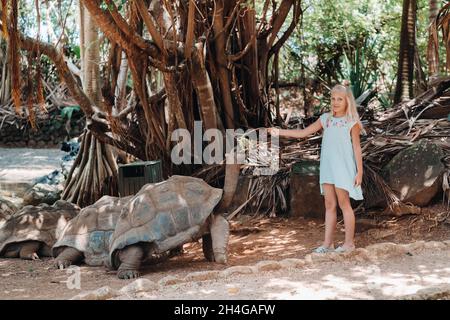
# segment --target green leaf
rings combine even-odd
[[[61,116],[63,120],[66,118],[68,119],[66,120],[71,120],[73,112],[76,111],[80,111],[80,106],[76,105],[72,106],[67,106],[61,109]]]

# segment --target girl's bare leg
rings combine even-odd
[[[343,213],[345,229],[345,240],[343,245],[343,249],[353,249],[355,246],[354,242],[355,224],[355,218],[353,210],[351,206],[349,195],[348,191],[339,188],[335,188],[336,193],[339,205]]]
[[[337,217],[337,211],[336,213],[337,205],[337,199],[335,191],[335,188],[333,184],[323,184],[322,186],[324,194],[325,202],[325,207],[326,211],[325,216],[325,238],[323,246],[327,248],[334,248],[334,234],[336,229]]]

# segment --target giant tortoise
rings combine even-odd
[[[0,229],[0,256],[8,258],[17,258],[28,259],[32,260],[39,259],[39,256],[51,256],[51,248],[61,234],[67,223],[79,213],[80,208],[74,204],[61,200],[57,200],[51,207],[47,204],[41,204],[37,206],[26,206],[12,215],[3,225]]]
[[[145,185],[123,208],[111,240],[110,249],[110,266],[114,269],[118,269],[118,278],[126,279],[139,277],[139,269],[148,259],[184,244],[203,237],[203,249],[206,259],[220,263],[227,263],[227,249],[229,234],[229,222],[215,208],[222,207],[219,203],[226,196],[223,190],[209,186],[206,182],[201,179],[193,177],[175,175],[164,181]],[[224,189],[231,190],[227,183],[226,177]]]
[[[64,230],[52,249],[52,253],[56,260],[55,264],[59,268],[65,268],[72,264],[80,263],[84,260],[85,263],[92,266],[98,266],[106,264],[109,254],[109,242],[122,208],[133,196],[130,196],[121,198],[109,196],[104,196],[91,205],[82,209],[78,215],[67,224]]]

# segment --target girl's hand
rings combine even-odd
[[[280,129],[274,127],[270,127],[269,129],[268,127],[268,133],[273,136],[279,136],[280,134]]]
[[[362,181],[362,175],[363,177],[362,173],[358,172],[355,178],[354,182],[354,186],[357,187],[361,185]]]

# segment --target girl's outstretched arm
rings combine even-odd
[[[304,138],[322,129],[322,126],[319,118],[316,121],[304,129],[297,130],[291,129],[287,129],[289,130],[275,128],[273,127],[268,129],[269,134],[287,137],[296,138]]]
[[[360,134],[361,130],[360,126],[356,124],[352,127],[351,132],[352,143],[357,167],[357,174],[355,178],[354,185],[357,186],[361,185],[362,181],[363,173],[363,169],[362,154],[360,142]]]

